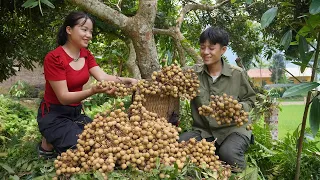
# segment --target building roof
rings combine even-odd
[[[290,75],[287,71],[286,74],[287,77],[292,77],[292,75],[296,77],[306,77],[311,76],[312,72],[312,69],[310,68],[306,68],[304,72],[302,73],[301,74],[300,68],[287,68],[285,69],[291,73]]]
[[[271,77],[271,73],[272,74],[269,70],[270,69],[250,69],[247,73],[249,77],[253,78],[257,77],[266,78]]]
[[[303,73],[301,73],[300,68],[287,68],[285,69],[291,73],[285,72],[287,78],[288,77],[292,77],[292,75],[296,77],[307,77],[311,76],[312,72],[312,69],[307,67]],[[271,77],[272,72],[268,70],[270,69],[263,68],[265,69],[251,69],[247,72],[249,76],[249,77],[254,78],[267,78]]]

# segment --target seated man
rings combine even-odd
[[[180,135],[179,141],[186,141],[192,138],[194,138],[199,141],[204,138],[208,141],[214,141],[216,138],[216,153],[221,158],[219,159],[235,167],[236,170],[240,171],[246,167],[245,158],[245,153],[249,146],[252,132],[247,130],[245,125],[237,127],[235,123],[219,125],[215,119],[209,116],[205,116],[199,115],[198,108],[204,105],[209,105],[211,95],[217,95],[221,96],[225,93],[230,96],[239,101],[244,111],[249,112],[254,105],[255,97],[255,93],[247,80],[245,72],[239,67],[229,65],[220,58],[226,51],[229,40],[228,33],[223,29],[216,27],[209,27],[200,35],[200,53],[203,60],[203,65],[198,65],[194,66],[195,72],[197,73],[200,83],[199,92],[198,96],[191,101],[191,108],[193,119],[193,131],[184,133]]]

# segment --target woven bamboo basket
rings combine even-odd
[[[161,117],[164,117],[169,120],[171,118],[172,114],[174,114],[178,115],[179,113],[179,98],[175,98],[171,96],[167,96],[161,97],[158,95],[145,95],[146,100],[147,101],[143,103],[143,105],[148,111],[156,113]]]
[[[143,102],[143,105],[148,111],[159,114],[158,115],[158,116],[166,118],[168,121],[174,125],[178,126],[179,122],[179,108],[180,102],[179,98],[175,98],[171,96],[167,96],[161,97],[158,95],[153,95],[147,94],[149,95],[145,95],[146,102]],[[133,97],[134,99],[134,95],[135,95],[134,93]]]

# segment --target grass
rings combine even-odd
[[[282,107],[281,105],[282,111],[279,112],[278,127],[279,135],[278,133],[279,138],[283,138],[288,132],[291,133],[297,128],[300,123],[301,125],[304,109],[304,105],[283,105]],[[309,123],[307,121],[307,127],[309,127]]]
[[[282,111],[279,112],[278,127],[278,135],[279,139],[280,139],[284,138],[287,133],[291,133],[302,123],[302,119],[304,111],[304,105],[283,105],[282,107],[281,105]],[[306,128],[309,128],[310,127],[309,122],[309,117],[308,115],[307,121]],[[320,141],[319,132],[318,133],[316,139],[316,140]],[[320,148],[320,143],[318,143],[318,147]]]

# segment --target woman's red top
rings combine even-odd
[[[61,45],[55,49],[49,52],[46,56],[44,60],[44,73],[46,82],[45,89],[44,99],[46,103],[55,104],[61,104],[59,101],[50,84],[49,81],[57,81],[66,80],[69,92],[82,91],[83,85],[87,83],[90,75],[89,70],[91,68],[98,65],[90,51],[83,47],[80,51],[80,57],[85,58],[85,63],[82,69],[78,70],[75,70],[68,64],[74,60],[64,51]],[[74,104],[70,104],[70,106],[77,106],[82,102],[79,102]]]

